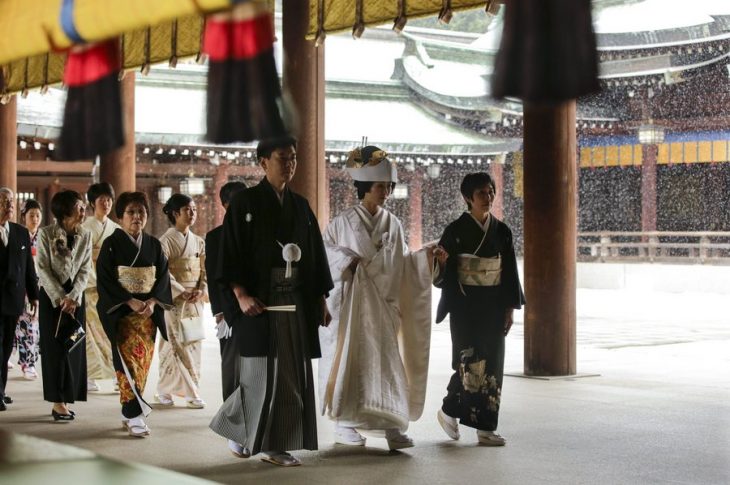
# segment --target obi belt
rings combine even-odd
[[[169,262],[169,271],[180,284],[185,287],[194,287],[198,285],[202,271],[201,257],[191,257],[189,258],[177,258],[174,260]]]
[[[501,280],[501,257],[498,255],[494,257],[486,258],[479,257],[469,254],[458,254],[457,259],[458,282],[464,286],[496,286],[500,284]]]
[[[151,292],[156,281],[156,266],[141,267],[119,266],[117,268],[119,282],[124,289],[133,294],[146,294]]]

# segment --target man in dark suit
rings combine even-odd
[[[235,391],[239,383],[239,365],[240,355],[236,344],[237,332],[233,328],[233,321],[241,311],[231,288],[218,283],[215,276],[223,233],[223,227],[219,226],[207,233],[205,240],[206,254],[205,270],[208,276],[209,286],[209,296],[212,312],[218,325],[218,337],[220,341],[222,388],[224,401]],[[222,206],[227,210],[231,200],[236,193],[247,188],[245,182],[227,182],[221,189],[219,194]]]
[[[2,186],[0,190],[0,411],[6,411],[6,405],[12,403],[12,399],[5,392],[8,375],[8,363],[12,350],[16,326],[18,319],[23,312],[26,293],[33,312],[37,311],[39,294],[37,277],[31,251],[31,243],[28,229],[9,221],[14,217],[15,207],[15,195],[11,189]]]

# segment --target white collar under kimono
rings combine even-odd
[[[380,206],[374,216],[361,204],[352,207],[354,210],[351,216],[351,223],[354,228],[358,226],[357,222],[361,223],[367,235],[361,233],[357,237],[361,242],[363,254],[362,255],[363,259],[371,259],[383,246],[392,248],[393,243],[390,239],[390,221],[389,212]]]
[[[355,206],[356,213],[357,213],[366,229],[368,233],[371,237],[374,230],[383,213],[383,208],[379,206],[374,216],[361,204]]]
[[[143,232],[141,230],[140,233],[137,237],[137,238],[134,237],[128,233],[126,233],[132,242],[136,245],[138,249],[141,248],[143,236]]]
[[[472,218],[479,226],[482,230],[486,233],[489,227],[491,220],[491,215],[489,212],[486,219],[484,223],[483,224],[477,219],[469,212],[469,214]]]

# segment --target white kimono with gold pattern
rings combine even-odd
[[[344,211],[332,220],[324,234],[324,241],[335,287],[327,301],[333,319],[329,327],[320,328],[322,355],[319,365],[319,382],[323,413],[341,425],[366,429],[407,428],[409,422],[420,418],[424,406],[429,355],[431,322],[431,274],[425,251],[408,252],[400,220],[383,208],[373,217],[359,204]],[[361,259],[354,273],[348,268],[354,258]]]
[[[115,373],[112,361],[111,345],[104,330],[96,308],[98,297],[96,281],[96,262],[103,242],[109,236],[120,226],[109,218],[103,223],[93,216],[89,216],[81,225],[91,233],[92,249],[92,263],[93,269],[89,276],[88,283],[85,291],[86,305],[86,331],[87,375],[88,379],[110,379],[114,377]]]
[[[159,238],[163,251],[168,259],[174,310],[165,312],[165,317],[168,340],[160,339],[159,348],[159,371],[158,394],[174,395],[191,399],[199,396],[199,387],[201,363],[201,342],[185,343],[183,338],[180,318],[204,316],[203,301],[183,305],[182,292],[196,288],[202,290],[207,300],[207,286],[205,269],[205,244],[203,239],[189,231],[187,237],[174,228],[170,228]],[[197,259],[196,263],[190,264],[192,259]]]

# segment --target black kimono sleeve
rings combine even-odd
[[[250,229],[252,225],[256,223],[252,219],[252,212],[246,199],[247,192],[252,189],[248,189],[236,194],[226,213],[223,224],[223,231],[215,274],[216,280],[227,287],[233,284],[241,285],[250,293],[256,289],[255,285],[253,272],[247,263],[246,258],[251,258]]]

